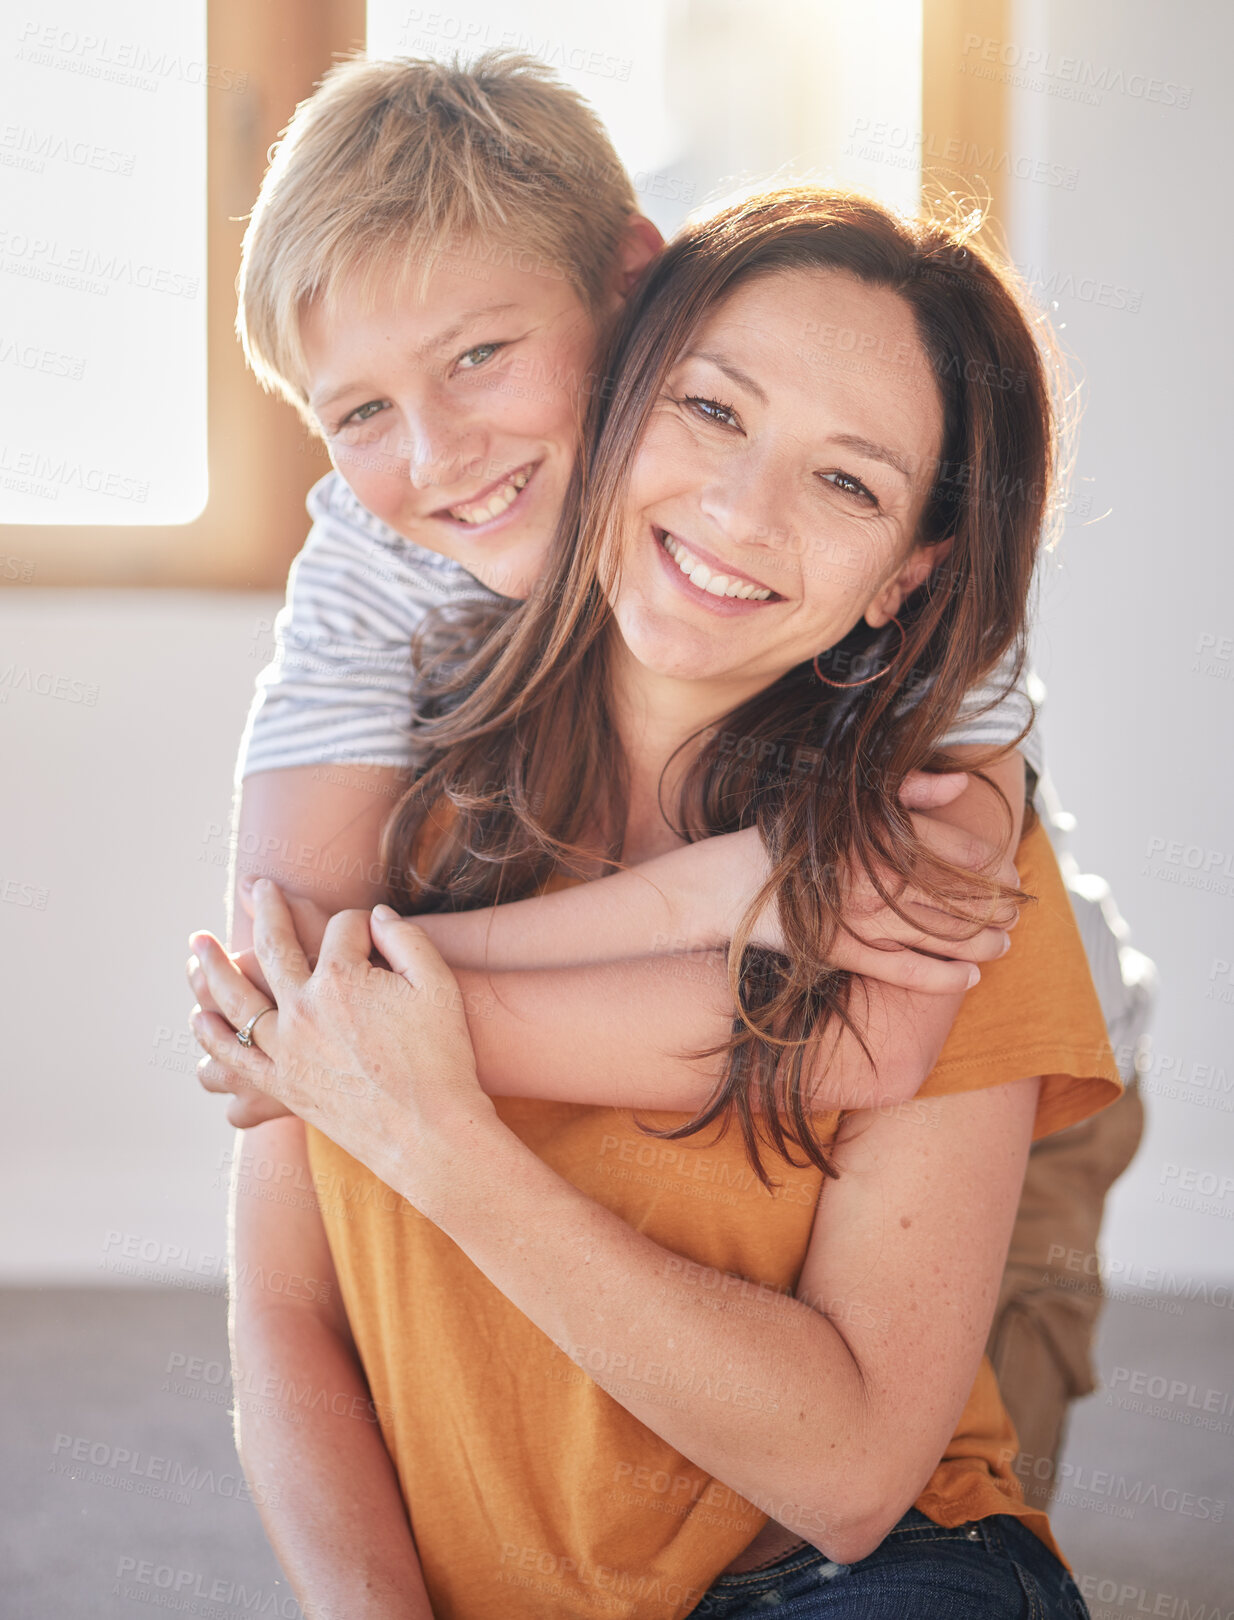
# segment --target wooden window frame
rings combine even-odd
[[[304,494],[329,465],[324,449],[285,401],[265,394],[248,371],[235,332],[235,284],[244,225],[266,166],[268,151],[298,103],[336,60],[365,46],[365,0],[207,0],[208,61],[223,70],[207,94],[207,448],[210,494],[199,517],[175,526],[0,524],[0,551],[33,564],[21,578],[36,585],[271,589],[281,587],[307,532]]]
[[[1010,197],[1006,171],[1010,160],[1010,115],[1008,91],[997,70],[986,77],[976,70],[984,64],[964,47],[968,37],[1004,42],[1012,38],[1011,0],[923,0],[922,95],[922,196],[927,206],[955,197],[988,205],[988,230],[996,243],[1005,243]],[[979,161],[985,154],[994,154],[992,166]]]

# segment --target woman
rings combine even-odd
[[[598,406],[576,527],[564,527],[553,577],[483,648],[438,730],[439,761],[408,796],[391,834],[392,868],[416,871],[419,904],[488,905],[741,827],[757,826],[772,878],[733,932],[730,1021],[686,984],[683,1046],[705,1030],[723,1050],[718,1086],[697,1117],[659,1114],[648,1133],[625,1110],[485,1097],[455,980],[421,931],[384,912],[334,918],[312,975],[272,885],[257,885],[257,947],[278,1011],[203,940],[205,981],[229,1020],[262,1048],[251,1072],[311,1124],[307,1155],[285,1134],[290,1173],[310,1163],[316,1196],[239,1263],[336,1269],[346,1306],[237,1308],[239,1360],[286,1369],[313,1330],[341,1388],[352,1333],[382,1429],[333,1435],[359,1501],[329,1491],[328,1447],[309,1459],[301,1535],[332,1535],[339,1555],[308,1596],[363,1614],[430,1613],[449,1615],[739,1613],[785,1599],[805,1614],[1016,1615],[1085,1612],[1040,1516],[1024,1509],[1009,1466],[1015,1443],[981,1352],[1030,1138],[1079,1119],[1116,1095],[1117,1083],[1066,899],[1039,832],[1021,845],[1020,879],[1035,897],[1009,958],[988,968],[914,1108],[820,1112],[813,1067],[849,1019],[852,982],[827,968],[847,851],[894,875],[934,871],[933,902],[954,909],[959,878],[923,853],[896,804],[905,774],[930,763],[966,689],[1020,637],[1053,448],[1047,390],[1031,331],[999,276],[953,232],[902,225],[873,205],[806,188],[752,200],[685,234],[658,264],[617,338],[614,396]],[[845,368],[802,356],[804,332],[858,335],[863,368]],[[877,656],[880,679],[832,685],[836,651]],[[745,947],[769,897],[775,900],[776,951]],[[223,1052],[221,1021],[199,1016],[199,1039]],[[398,972],[370,967],[373,943]]]

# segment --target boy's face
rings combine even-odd
[[[596,321],[569,282],[544,271],[500,263],[501,254],[479,255],[463,247],[438,259],[421,291],[397,283],[393,268],[367,297],[355,282],[342,285],[328,307],[311,305],[301,322],[310,401],[337,469],[364,505],[407,539],[456,560],[492,589],[510,597],[525,597],[544,565],[577,450],[579,418],[597,343]]]

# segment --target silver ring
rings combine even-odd
[[[257,1013],[241,1028],[236,1031],[237,1039],[241,1045],[247,1048],[254,1046],[253,1033],[254,1026],[264,1014],[278,1010],[272,1005],[262,1009]]]

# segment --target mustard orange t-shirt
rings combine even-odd
[[[441,1620],[541,1620],[554,1615],[668,1620],[688,1613],[767,1521],[767,1514],[687,1459],[594,1382],[588,1371],[616,1373],[645,1400],[652,1391],[667,1408],[703,1394],[745,1410],[774,1410],[775,1392],[735,1381],[703,1389],[675,1364],[582,1349],[574,1361],[502,1295],[447,1236],[331,1141],[309,1128],[309,1156],[343,1298],[408,1510],[435,1615]],[[691,1267],[696,1285],[725,1291],[726,1307],[761,1314],[774,1332],[773,1296],[794,1290],[807,1252],[821,1191],[820,1172],[776,1163],[774,1191],[765,1190],[748,1165],[738,1132],[669,1142],[646,1136],[629,1110],[500,1098],[496,1109],[509,1128],[560,1175]],[[1023,887],[1037,898],[1023,913],[1010,954],[989,966],[966,1000],[921,1099],[1042,1075],[1036,1135],[1079,1121],[1115,1098],[1120,1084],[1078,932],[1048,839],[1039,828],[1024,840],[1016,857]],[[957,1430],[916,1506],[939,1524],[953,1525],[1000,1513],[1016,1514],[1053,1548],[1046,1516],[1027,1507],[1011,1465],[1017,1445],[989,1364],[984,1359]],[[642,1115],[660,1127],[686,1122],[683,1114]],[[838,1115],[816,1120],[821,1141],[834,1134]]]

